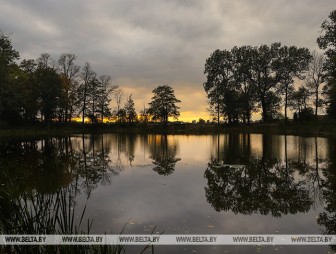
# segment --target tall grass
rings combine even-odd
[[[45,194],[34,191],[29,192],[25,192],[18,197],[13,197],[10,192],[4,189],[0,189],[0,234],[7,234],[82,234],[80,235],[90,234],[92,226],[93,220],[91,219],[84,220],[87,203],[83,207],[82,211],[77,212],[77,207],[75,201],[76,194],[78,193],[78,179],[67,187],[59,188],[56,193]],[[115,254],[120,253],[127,253],[126,247],[118,245],[117,246],[103,245],[86,246],[76,245],[70,246],[64,245],[60,246],[56,245],[46,246],[25,246],[17,245],[9,246],[0,247],[0,253],[80,253],[111,253]],[[139,252],[143,253],[151,248],[147,246]],[[2,177],[6,177],[4,171],[1,172]]]

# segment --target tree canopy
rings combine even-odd
[[[215,50],[206,61],[205,66],[206,81],[204,84],[204,88],[207,94],[210,107],[216,115],[218,122],[221,116],[230,123],[237,122],[240,120],[250,122],[252,113],[256,108],[261,110],[263,121],[268,121],[276,117],[280,100],[279,92],[285,91],[285,117],[287,114],[287,103],[289,87],[294,82],[294,78],[300,76],[307,66],[311,57],[308,48],[298,48],[294,46],[289,47],[283,46],[279,43],[274,43],[269,46],[264,44],[259,47],[246,46],[234,47],[231,51],[225,50]]]
[[[159,120],[164,124],[168,123],[168,117],[172,117],[176,119],[180,116],[180,112],[179,111],[180,107],[175,104],[182,102],[175,97],[173,88],[167,85],[160,85],[152,91],[154,95],[152,98],[152,100],[149,104],[148,112],[152,117],[153,120]]]
[[[327,99],[327,112],[331,117],[336,118],[336,31],[336,9],[329,14],[329,19],[324,21],[321,26],[322,30],[322,34],[318,37],[317,42],[320,48],[326,50],[326,54],[327,58],[325,63],[324,68],[326,72],[326,83],[325,92]]]

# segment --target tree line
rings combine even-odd
[[[123,90],[112,84],[111,75],[98,75],[87,61],[82,68],[77,63],[77,55],[69,53],[61,54],[57,61],[53,60],[49,53],[44,53],[37,59],[25,59],[18,63],[19,53],[13,47],[9,36],[1,32],[0,37],[0,123],[15,124],[22,122],[36,122],[40,121],[48,123],[52,122],[69,123],[75,119],[80,120],[83,125],[88,118],[91,123],[103,122],[107,120],[114,122],[137,122],[160,121],[164,123],[168,123],[168,117],[179,117],[179,107],[175,104],[181,102],[174,96],[174,91],[169,85],[161,85],[154,89],[152,100],[139,114],[136,113],[134,101],[131,93],[126,99],[124,106],[125,94]],[[117,107],[112,111],[111,103],[113,99]]]
[[[210,112],[218,122],[224,120],[231,124],[240,122],[249,123],[254,112],[261,112],[263,122],[283,118],[287,121],[289,107],[294,111],[294,119],[306,119],[317,118],[319,110],[324,110],[330,116],[336,119],[336,10],[330,13],[329,18],[322,23],[322,31],[317,40],[319,47],[325,51],[325,55],[309,51],[308,47],[284,46],[277,42],[270,45],[234,47],[230,50],[215,50],[206,61],[204,73],[207,81],[203,84],[208,100]],[[169,117],[177,118],[180,114],[177,104],[181,102],[175,96],[174,91],[169,85],[161,85],[154,89],[151,102],[137,114],[132,96],[128,96],[126,102],[122,105],[125,95],[123,90],[113,84],[110,75],[98,75],[87,61],[82,68],[76,62],[76,54],[61,54],[58,60],[54,61],[49,54],[45,53],[35,60],[31,59],[25,59],[18,63],[19,53],[13,48],[10,37],[1,32],[0,37],[0,122],[13,123],[24,121],[30,122],[43,121],[47,123],[53,122],[68,123],[75,118],[80,118],[83,124],[87,118],[93,123],[102,122],[106,119],[117,122],[139,122],[158,121],[167,124]],[[115,110],[111,110],[111,102],[113,98],[117,106]],[[299,81],[300,87],[294,85],[295,81]]]
[[[263,122],[265,122],[284,117],[286,122],[288,118],[288,107],[294,111],[294,118],[307,119],[317,117],[319,110],[325,109],[329,116],[336,118],[336,37],[335,33],[336,25],[336,10],[329,15],[329,20],[322,22],[322,32],[317,41],[320,48],[326,50],[325,54],[320,54],[316,52],[310,52],[308,48],[292,46],[284,46],[277,42],[270,45],[234,47],[230,50],[215,50],[206,61],[204,73],[207,81],[203,84],[208,100],[210,112],[219,123],[222,119],[230,123],[246,122],[250,124],[252,113],[261,112]],[[297,81],[302,85],[298,87],[293,84]]]

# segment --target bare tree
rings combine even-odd
[[[39,68],[45,69],[49,68],[54,69],[55,67],[55,61],[54,61],[49,53],[42,53],[38,59],[36,61]]]
[[[109,107],[108,107],[111,100],[110,97],[113,92],[119,87],[115,85],[112,85],[112,80],[110,76],[108,75],[101,75],[99,78],[101,88],[100,89],[99,102],[98,106],[101,116],[101,122],[103,122],[104,116],[109,115],[110,113]]]
[[[91,66],[87,61],[82,69],[81,75],[82,81],[81,85],[79,87],[80,101],[82,105],[82,124],[84,124],[84,120],[85,120],[87,106],[89,93],[89,87],[91,82],[96,79],[96,73],[92,70]]]
[[[120,89],[117,89],[113,91],[113,94],[117,104],[117,112],[118,122],[119,120],[119,114],[121,103],[124,97],[124,91]]]
[[[317,117],[318,109],[320,105],[321,107],[321,101],[319,97],[321,85],[324,83],[324,73],[325,75],[323,68],[326,61],[326,60],[325,56],[314,51],[312,54],[312,58],[308,66],[308,70],[307,74],[306,79],[307,86],[311,92],[315,95],[315,102],[314,100],[315,108],[315,117]]]
[[[75,64],[76,59],[76,55],[67,53],[68,54],[62,54],[59,59],[58,62],[58,66],[59,72],[61,76],[63,84],[64,100],[64,121],[67,122],[67,121],[71,122],[71,120],[73,113],[73,108],[75,100],[76,90],[76,85],[78,84],[75,80],[75,79],[78,75],[81,67]]]

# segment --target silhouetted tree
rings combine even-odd
[[[145,104],[142,110],[140,110],[139,121],[142,123],[146,123],[150,120],[150,116],[148,112],[147,113],[148,109],[145,106]]]
[[[91,66],[87,61],[82,69],[81,76],[82,81],[80,85],[78,90],[79,98],[79,102],[81,106],[82,120],[82,124],[84,124],[85,118],[87,115],[87,111],[88,103],[90,92],[90,85],[96,78],[96,73],[92,70]]]
[[[132,98],[132,94],[130,94],[124,108],[126,112],[126,117],[128,122],[131,123],[136,121],[137,119],[137,114],[135,110],[135,106],[134,102]]]
[[[257,96],[256,95],[256,89],[255,85],[251,82],[249,82],[250,68],[252,64],[252,60],[251,56],[252,48],[251,46],[243,46],[241,47],[234,47],[231,51],[233,55],[234,63],[234,81],[237,87],[238,91],[238,105],[235,106],[239,108],[238,110],[242,117],[242,121],[250,123],[252,114],[256,109]]]
[[[13,83],[10,77],[10,72],[15,60],[19,59],[19,54],[13,47],[9,36],[4,34],[0,30],[0,120],[9,121],[7,120],[15,121],[19,116],[18,107],[15,88],[12,84]]]
[[[294,109],[297,113],[298,118],[302,120],[304,119],[306,120],[310,119],[312,109],[309,106],[308,102],[311,95],[311,92],[304,86],[300,86],[297,90],[293,90],[289,95],[289,106]]]
[[[220,123],[220,117],[226,114],[230,123],[231,123],[231,112],[227,112],[227,110],[224,110],[225,105],[230,105],[229,101],[227,96],[230,94],[230,83],[232,83],[232,56],[230,51],[224,50],[222,51],[218,49],[214,51],[206,61],[205,67],[204,74],[206,74],[207,81],[203,85],[208,98],[208,102],[210,106],[210,110],[216,117],[217,122]]]
[[[265,110],[267,110],[268,120],[272,120],[281,118],[280,107],[281,109],[281,99],[277,94],[277,93],[273,91],[269,91],[266,93],[265,100]]]
[[[227,118],[229,123],[236,122],[240,119],[244,122],[250,122],[252,112],[255,111],[257,103],[261,109],[263,121],[267,121],[272,119],[279,114],[279,106],[280,100],[279,91],[281,90],[279,84],[283,84],[283,89],[285,93],[285,115],[287,115],[287,108],[288,94],[290,86],[294,82],[294,78],[298,77],[302,78],[302,73],[307,66],[310,58],[309,50],[305,48],[298,48],[294,46],[289,47],[283,46],[279,43],[274,43],[269,46],[265,45],[258,47],[247,46],[235,47],[230,51],[226,50],[215,50],[206,61],[205,67],[206,81],[203,85],[207,95],[211,113],[216,116],[218,123],[221,116]]]
[[[117,89],[113,91],[113,95],[115,99],[117,106],[117,111],[116,109],[117,115],[118,117],[118,113],[120,109],[122,101],[124,98],[124,91],[121,89]],[[119,121],[119,119],[116,120]]]
[[[88,87],[88,111],[87,115],[90,117],[92,123],[96,123],[98,119],[97,116],[97,104],[99,103],[100,89],[100,84],[99,80],[95,77],[93,77],[90,81]]]
[[[78,83],[76,79],[79,74],[80,70],[80,66],[76,65],[75,62],[77,57],[73,54],[68,53],[61,55],[58,61],[58,69],[62,80],[63,106],[62,111],[64,110],[63,117],[65,122],[70,122],[73,116],[77,93],[78,87]]]
[[[127,119],[127,114],[125,108],[120,108],[116,113],[117,118],[117,122],[125,123]]]
[[[168,118],[171,117],[177,119],[180,114],[179,109],[181,108],[176,105],[176,104],[182,102],[175,97],[173,88],[167,85],[161,85],[156,88],[152,91],[154,95],[151,102],[149,103],[149,107],[147,111],[152,117],[153,120],[160,120],[162,123],[167,124],[168,122]]]
[[[111,112],[109,104],[111,100],[110,98],[113,93],[118,87],[119,86],[116,86],[112,85],[111,78],[109,75],[101,75],[99,78],[100,85],[99,92],[99,97],[97,106],[97,110],[100,114],[101,120],[102,123],[105,117],[111,116]]]
[[[284,92],[285,96],[284,100],[285,114],[285,121],[287,124],[287,115],[288,101],[289,89],[294,83],[294,78],[299,78],[303,79],[302,72],[306,70],[308,65],[311,58],[310,51],[306,48],[298,48],[295,46],[288,47],[284,46],[279,49],[279,57],[276,61],[275,66],[277,75],[282,87],[281,88]]]
[[[318,37],[317,42],[320,48],[326,50],[325,54],[327,57],[325,65],[326,77],[326,83],[325,90],[327,106],[327,112],[330,117],[336,118],[336,32],[335,34],[336,26],[336,9],[329,14],[329,19],[324,21],[321,26],[322,30],[322,36]]]
[[[264,122],[270,120],[270,115],[268,111],[270,108],[268,104],[271,100],[268,100],[267,96],[269,92],[277,88],[279,81],[279,77],[276,71],[276,62],[279,57],[279,51],[281,47],[281,43],[274,43],[269,46],[265,45],[261,45],[260,47],[251,49],[249,55],[251,58],[251,67],[248,73],[248,80],[255,86],[257,99],[262,111],[262,118]]]
[[[39,91],[38,87],[36,83],[35,74],[37,67],[36,61],[32,59],[27,59],[29,60],[24,59],[20,64],[18,72],[15,76],[16,76],[16,81],[19,85],[19,89],[17,92],[20,96],[20,100],[22,107],[22,119],[34,122],[36,119],[39,108]]]
[[[38,59],[36,60],[38,67],[38,68],[43,69],[48,69],[46,68],[54,69],[55,67],[55,61],[54,61],[49,53],[42,53]]]
[[[322,106],[322,100],[320,99],[321,87],[322,86],[324,82],[324,78],[325,74],[323,69],[325,64],[326,60],[325,56],[314,51],[312,54],[312,58],[308,66],[308,71],[306,77],[306,81],[308,88],[315,97],[315,117],[317,117],[318,112],[318,108]]]
[[[35,75],[36,83],[38,87],[40,96],[39,98],[41,102],[41,115],[43,115],[45,122],[51,122],[56,116],[56,111],[59,106],[61,95],[62,95],[61,90],[62,83],[60,77],[54,69],[48,67],[46,68],[41,68],[41,67],[36,70]]]

